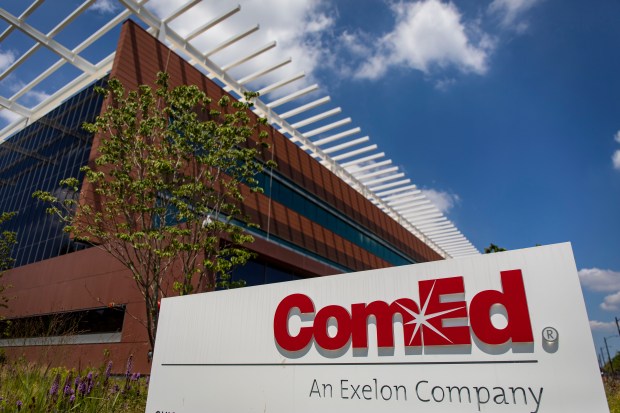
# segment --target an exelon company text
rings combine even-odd
[[[407,402],[441,404],[447,408],[451,404],[470,404],[479,411],[490,410],[496,410],[502,406],[511,405],[520,405],[528,408],[531,413],[538,413],[542,402],[543,392],[543,387],[472,385],[462,385],[439,383],[423,379],[406,384],[393,384],[383,383],[374,378],[366,382],[348,379],[339,379],[328,383],[313,379],[308,392],[308,398],[313,399],[337,399],[358,401]]]

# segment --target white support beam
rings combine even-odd
[[[358,175],[356,174],[360,171],[352,171],[353,174],[358,180],[363,181],[367,179],[386,174],[394,172],[398,170],[398,167],[394,166],[395,167],[391,167],[374,171],[362,175]]]
[[[397,198],[392,201],[388,201],[388,205],[392,208],[397,208],[401,209],[405,207],[412,208],[414,207],[417,208],[420,206],[427,204],[431,204],[431,201],[423,195],[420,195],[421,191],[411,191],[398,198]],[[436,208],[433,204],[432,208]]]
[[[439,225],[448,225],[446,224],[454,225],[451,221],[447,221],[447,222],[439,224],[433,223],[419,225],[419,228],[423,231],[427,231],[433,229],[437,229],[435,228]]]
[[[319,88],[318,84],[314,84],[307,87],[278,99],[265,105],[269,109],[273,109],[283,104],[290,102],[299,98],[305,95],[313,92],[318,90]]]
[[[296,81],[305,77],[305,72],[300,72],[288,78],[274,83],[263,88],[258,91],[259,96],[263,96],[276,90],[280,88]]]
[[[220,43],[207,52],[203,53],[203,58],[207,58],[225,49],[256,32],[259,30],[260,26],[258,24],[236,35],[234,35]]]
[[[436,213],[440,213],[436,207],[436,206],[429,202],[425,206],[424,204],[410,205],[404,205],[400,207],[395,208],[399,213],[399,214],[408,218],[408,219],[420,216],[424,214]]]
[[[347,124],[351,122],[351,118],[346,118],[339,121],[323,126],[313,130],[307,132],[303,132],[302,135],[306,138],[310,138],[312,137],[328,131]]]
[[[334,135],[331,135],[325,138],[323,138],[313,142],[313,144],[317,146],[321,146],[327,143],[330,143],[345,137],[353,135],[359,133],[361,130],[361,128],[357,127],[356,128],[350,129],[346,131],[338,133]]]
[[[375,187],[370,187],[371,192],[376,192],[391,188],[398,186],[409,184],[412,181],[409,179],[405,179],[403,180]]]
[[[401,192],[414,190],[418,189],[416,185],[410,185],[398,188],[382,192],[376,195],[380,197],[386,202],[390,202],[389,201],[401,198],[401,197],[410,195],[410,193],[408,192],[405,194],[401,194]],[[418,193],[421,191],[417,191],[414,193]],[[392,196],[386,196],[390,194]]]
[[[450,249],[456,249],[461,247],[465,247],[470,248],[471,244],[462,236],[461,236],[457,239],[452,240],[445,242],[438,242],[444,247]]]
[[[375,154],[360,158],[347,162],[341,164],[342,167],[347,168],[347,167],[371,161],[385,157],[385,153],[384,152],[380,152]],[[358,131],[359,132],[359,128],[356,128]]]
[[[428,235],[433,238],[436,242],[441,243],[452,241],[456,239],[464,239],[462,234],[457,230],[456,232],[443,234],[435,235]]]
[[[455,234],[451,234],[437,235],[432,237],[437,241],[437,242],[442,244],[443,245],[450,245],[455,243],[459,243],[465,241],[467,241],[461,233],[457,233]]]
[[[467,247],[465,248],[451,249],[447,248],[445,249],[448,254],[453,258],[457,258],[468,255],[476,254],[478,252],[472,247]]]
[[[336,145],[329,148],[324,149],[323,152],[326,154],[334,153],[335,152],[355,146],[368,141],[370,137],[366,136],[349,141],[342,144]]]
[[[31,110],[15,102],[0,96],[0,106],[18,114],[21,116],[29,118],[32,114]]]
[[[359,167],[355,165],[349,168],[344,168],[346,169],[351,173],[355,174],[366,171],[376,169],[381,167],[391,165],[393,160],[389,159],[387,160],[374,163],[370,163],[364,166]]]
[[[417,225],[420,225],[430,223],[436,223],[440,222],[447,221],[447,218],[443,217],[444,218],[438,218],[428,219],[417,221],[418,220],[412,221],[410,222],[417,227]]]
[[[340,113],[343,111],[338,107],[333,109],[329,110],[295,123],[291,125],[294,128],[300,128],[325,119]]]
[[[236,60],[226,65],[222,66],[222,71],[227,72],[232,69],[243,64],[264,53],[272,49],[277,45],[277,41],[272,41],[252,52],[247,55]],[[204,58],[208,58],[210,56],[203,55]]]
[[[423,219],[429,219],[434,218],[443,217],[443,213],[436,211],[425,211],[427,212],[419,213],[412,213],[400,214],[402,215],[411,222],[416,222]],[[425,232],[425,234],[431,235],[433,235],[426,232]]]
[[[404,177],[404,173],[399,173],[389,176],[380,178],[363,183],[369,187],[370,187],[377,184],[385,182],[390,181]]]
[[[312,109],[327,103],[331,101],[331,98],[328,96],[318,99],[306,104],[281,114],[279,115],[283,119],[287,119],[291,117]],[[318,142],[313,142],[316,144]]]
[[[454,255],[460,254],[466,252],[468,252],[473,249],[473,246],[469,245],[467,246],[461,246],[457,248],[446,248],[449,250],[451,254],[456,254]]]
[[[261,77],[274,71],[291,63],[293,58],[289,57],[275,64],[263,69],[261,69],[242,78],[237,81],[241,84],[246,84]]]
[[[358,149],[350,152],[332,157],[332,160],[337,161],[344,159],[364,153],[378,149],[376,144],[372,144],[363,148]]]
[[[467,256],[465,255],[479,254],[479,253],[476,248],[473,245],[468,248],[464,248],[454,251],[452,251],[452,254],[456,257]]]
[[[185,36],[185,41],[189,42],[201,34],[220,23],[241,10],[240,4],[233,8],[219,16],[218,16],[202,25],[198,27]],[[163,21],[161,22],[165,24],[167,22]]]
[[[470,247],[472,246],[470,242],[461,234],[459,236],[460,239],[446,240],[442,241],[441,243],[447,247],[454,249],[462,247]]]
[[[424,229],[420,228],[421,230],[428,231],[444,229],[453,228],[457,228],[451,223],[444,223],[446,224],[438,225],[433,225],[429,226]]]
[[[454,225],[453,223],[449,222],[445,223],[440,224],[442,225],[435,225],[434,227],[425,229],[424,232],[426,234],[438,236],[437,235],[442,232],[453,231],[458,231]],[[445,228],[440,228],[440,226],[444,227]]]
[[[174,20],[187,11],[202,1],[203,0],[192,0],[182,5],[174,11],[168,16],[161,21],[164,23],[168,23]]]
[[[8,138],[23,128],[28,125],[28,118],[23,117],[23,118],[17,120],[10,124],[0,131],[0,145]]]
[[[460,230],[459,232],[458,229],[454,228],[448,228],[450,229],[438,230],[430,231],[426,231],[425,233],[432,237],[436,237],[439,239],[443,237],[441,236],[445,236],[455,234],[460,234]]]

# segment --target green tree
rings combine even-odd
[[[506,249],[498,246],[492,243],[489,246],[484,249],[484,254],[493,253],[507,251]]]
[[[72,178],[61,181],[65,196],[61,198],[49,192],[37,191],[33,196],[51,204],[48,212],[57,215],[65,224],[65,230],[77,239],[93,243],[107,251],[129,269],[144,299],[148,337],[152,346],[156,338],[159,301],[172,289],[182,296],[194,292],[235,286],[230,279],[230,271],[236,265],[244,265],[252,255],[242,246],[254,240],[238,223],[252,225],[239,209],[244,199],[242,186],[261,192],[256,176],[265,168],[259,158],[266,145],[265,119],[253,122],[249,114],[254,94],[248,94],[243,102],[233,101],[225,95],[216,104],[196,86],[169,87],[167,73],[158,73],[156,89],[143,85],[134,91],[127,91],[119,80],[111,78],[106,89],[100,89],[109,102],[106,110],[91,124],[84,124],[85,129],[101,138],[95,165],[82,168],[86,183],[91,189],[77,198],[79,179]],[[254,134],[258,135],[258,145],[248,139]]]
[[[5,272],[13,267],[14,260],[11,255],[12,250],[17,241],[15,232],[7,230],[3,230],[0,233],[0,280]],[[0,282],[0,308],[6,308],[9,299],[5,294],[5,292],[8,287]],[[16,214],[13,212],[3,212],[0,216],[0,229],[2,229],[3,225]]]

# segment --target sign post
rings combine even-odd
[[[608,412],[585,308],[570,244],[557,245],[327,277],[167,299],[163,299],[146,413],[243,412],[459,412]]]

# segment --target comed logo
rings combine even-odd
[[[521,270],[512,270],[500,272],[502,290],[483,290],[474,295],[469,303],[449,299],[465,293],[463,276],[418,281],[419,298],[417,302],[410,298],[400,298],[390,303],[379,301],[352,304],[349,309],[338,305],[329,305],[317,310],[311,298],[303,294],[290,294],[279,303],[274,316],[274,337],[279,348],[288,352],[297,352],[308,348],[312,343],[324,350],[333,351],[344,349],[350,342],[353,350],[368,349],[368,325],[373,319],[376,326],[378,348],[394,348],[394,325],[399,315],[402,323],[405,348],[420,348],[424,346],[442,346],[471,345],[473,335],[478,341],[488,345],[500,345],[508,343],[533,343],[531,324]],[[311,325],[302,326],[297,333],[291,333],[289,326],[290,319],[295,316],[311,320]],[[491,320],[492,311],[503,310],[508,323],[500,329]],[[335,334],[329,332],[328,327],[336,324]]]

